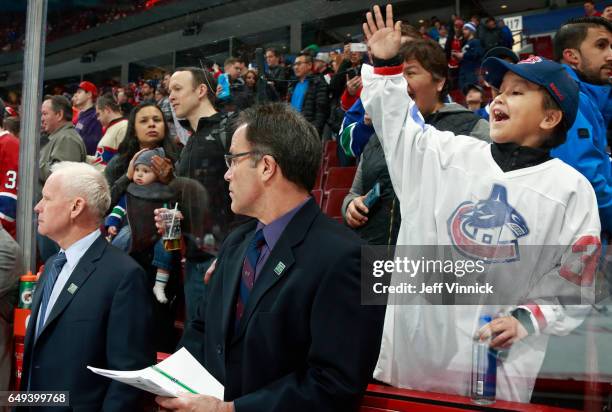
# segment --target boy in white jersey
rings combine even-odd
[[[407,88],[400,56],[400,22],[393,22],[391,6],[387,6],[386,21],[376,5],[373,14],[368,12],[364,30],[376,67],[363,65],[362,74],[364,89],[361,97],[382,144],[395,192],[400,200],[402,219],[397,245],[450,245],[453,251],[485,262],[490,273],[504,273],[506,277],[496,278],[512,296],[513,304],[471,306],[399,305],[394,295],[389,298],[380,357],[373,377],[396,386],[464,395],[469,393],[470,381],[472,337],[493,334],[492,347],[509,349],[507,358],[499,361],[497,373],[497,398],[507,400],[529,402],[550,334],[565,335],[578,326],[588,311],[593,292],[593,276],[600,248],[600,225],[595,195],[588,181],[571,167],[549,156],[549,150],[565,141],[565,133],[575,120],[578,104],[578,87],[559,64],[535,57],[515,65],[492,57],[483,63],[487,82],[501,91],[491,106],[491,145],[472,138],[439,131],[425,124]],[[478,321],[483,314],[496,317],[484,328],[479,330]],[[541,245],[555,246],[560,253],[552,253]]]

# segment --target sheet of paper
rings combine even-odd
[[[121,371],[104,369],[87,366],[92,372],[158,395],[175,397],[182,392],[193,392],[223,399],[224,388],[185,348],[181,349],[157,365],[145,369],[134,371]]]
[[[102,376],[133,386],[142,390],[162,396],[167,396],[174,397],[179,391],[174,391],[164,387],[148,379],[147,376],[150,372],[146,369],[135,371],[121,371],[109,370],[88,366],[87,368],[93,372]],[[168,384],[168,387],[175,386]]]
[[[188,350],[183,347],[175,353],[158,364],[157,367],[161,369],[168,374],[178,379],[184,384],[199,393],[223,399],[224,391],[223,385],[219,382],[190,354]]]

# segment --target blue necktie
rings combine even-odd
[[[49,301],[56,281],[63,267],[67,260],[64,252],[59,252],[49,266],[45,270],[45,274],[42,294],[42,298],[40,306],[39,317],[40,321],[36,329],[36,340],[44,326],[46,312]]]
[[[251,291],[254,285],[257,263],[261,254],[262,247],[265,243],[263,229],[259,229],[255,234],[248,247],[244,261],[239,293],[236,308],[236,327],[241,319]]]

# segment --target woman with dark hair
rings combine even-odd
[[[153,149],[159,147],[163,148],[166,156],[174,163],[178,157],[178,150],[168,135],[168,126],[161,110],[155,103],[150,102],[137,105],[130,114],[125,137],[118,149],[118,153],[108,164],[105,170],[105,175],[111,188],[111,204],[116,204],[121,196],[126,190],[132,179],[129,167],[138,153],[144,149]]]
[[[279,100],[278,94],[274,88],[266,82],[261,83],[260,84],[257,71],[249,68],[243,76],[245,84],[245,90],[243,102],[240,106],[241,110],[247,109],[255,104],[269,102],[274,102]],[[265,92],[260,94],[259,91],[259,87],[265,86]]]
[[[156,278],[157,269],[161,266],[162,253],[154,253],[155,249],[165,249],[157,241],[157,235],[153,220],[153,210],[162,206],[168,194],[161,190],[144,190],[145,186],[131,185],[135,172],[135,164],[141,154],[149,149],[163,148],[165,156],[174,164],[177,159],[177,149],[170,138],[166,121],[161,109],[152,101],[136,106],[130,114],[125,137],[118,149],[118,153],[108,164],[105,170],[105,175],[111,188],[111,204],[116,205],[125,193],[127,199],[124,210],[127,214],[128,222],[114,239],[115,244],[126,245],[130,254],[145,270],[148,274],[149,285],[152,291]],[[166,352],[175,347],[176,343],[172,336],[175,306],[167,304],[155,305],[155,314],[156,330],[153,338],[156,351]],[[177,261],[179,254],[166,254],[163,267],[173,272],[164,293],[172,302],[178,286],[178,277],[174,268],[178,267]],[[152,167],[155,173],[159,176],[159,172]],[[172,194],[175,189],[169,188]]]

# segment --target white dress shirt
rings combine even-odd
[[[43,326],[52,310],[52,309],[60,294],[64,288],[70,276],[82,257],[95,241],[101,234],[100,230],[96,229],[95,231],[75,242],[65,251],[63,249],[59,252],[64,252],[67,260],[58,276],[52,291],[47,307],[44,320],[41,325],[40,312],[38,314],[37,325],[37,329]]]

